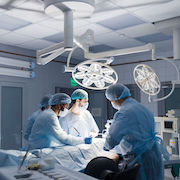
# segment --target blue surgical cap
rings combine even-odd
[[[71,103],[71,99],[70,96],[64,93],[56,93],[56,95],[55,93],[49,101],[49,105],[52,105],[50,106],[55,105],[56,105],[60,103],[64,104],[68,104],[66,103],[70,104]]]
[[[106,91],[105,94],[107,99],[110,100],[117,100],[122,99],[126,97],[131,96],[130,90],[124,85],[122,84],[113,84],[115,85],[111,85]]]
[[[49,105],[49,103],[48,103],[50,99],[52,96],[50,95],[44,95],[46,96],[42,97],[41,102],[40,100],[39,108],[45,107]]]
[[[88,99],[88,93],[85,91],[81,89],[76,89],[72,94],[71,96],[72,100],[81,99]]]

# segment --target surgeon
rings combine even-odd
[[[32,128],[35,121],[41,112],[50,107],[48,103],[51,97],[51,95],[46,95],[43,97],[42,98],[39,105],[39,109],[32,114],[28,119],[27,125],[24,136],[25,139],[28,140],[31,133]]]
[[[68,135],[61,127],[59,123],[59,120],[57,116],[59,115],[62,110],[63,112],[65,108],[69,108],[68,107],[71,102],[71,99],[67,94],[63,93],[58,93],[54,95],[53,95],[51,99],[49,100],[49,104],[51,108],[46,110],[39,115],[34,124],[29,140],[29,145],[30,149],[38,149],[51,147],[62,146],[67,145],[65,144],[71,145],[84,144],[82,143],[89,144],[90,144],[92,140],[92,137],[86,137],[86,138],[71,136],[73,135]]]
[[[163,167],[161,154],[164,154],[164,158],[168,158],[168,153],[164,148],[162,143],[163,143],[161,139],[155,136],[154,127],[154,118],[152,113],[148,109],[131,97],[130,91],[127,87],[122,84],[117,84],[109,86],[105,93],[107,99],[110,100],[112,105],[117,111],[114,116],[114,120],[111,125],[109,130],[109,134],[107,135],[104,147],[104,150],[109,150],[113,148],[118,145],[119,152],[116,153],[124,155],[127,154],[134,154],[134,159],[129,166],[135,164],[136,162],[140,164],[140,169],[138,175],[138,180],[163,180]]]
[[[88,106],[88,93],[85,91],[81,89],[76,89],[72,94],[71,96],[73,105],[68,114],[63,118],[60,117],[60,124],[61,124],[63,129],[69,134],[76,136],[86,137],[91,135],[93,137],[97,136],[97,134],[99,131],[99,129],[93,117],[89,111],[87,110]]]

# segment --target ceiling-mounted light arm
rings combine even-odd
[[[44,65],[48,63],[60,55],[66,51],[70,50],[66,48],[65,50],[64,47],[64,42],[61,42],[47,48],[45,48],[41,50],[37,50],[36,55],[37,60],[37,64]]]
[[[154,59],[154,50],[155,48],[153,44],[150,43],[143,46],[140,46],[129,48],[114,50],[108,51],[97,53],[95,53],[85,52],[85,58],[90,59],[97,59],[105,57],[117,56],[131,54],[143,52],[152,51],[152,59]]]
[[[149,96],[149,101],[160,101],[165,99],[169,97],[173,92],[175,88],[175,84],[180,84],[180,74],[178,68],[173,61],[174,60],[169,60],[168,58],[162,57],[158,57],[158,59],[162,59],[165,60],[173,65],[177,73],[177,80],[171,81],[172,85],[172,86],[171,90],[169,94],[161,98],[153,99],[152,100]]]
[[[44,65],[48,63],[65,52],[67,51],[71,51],[73,47],[73,13],[71,9],[64,5],[65,4],[60,3],[55,6],[64,13],[64,41],[56,44],[47,48],[45,48],[41,50],[37,50],[36,57],[37,55],[37,64]],[[49,6],[49,4],[46,4],[46,6]],[[48,0],[47,3],[49,3]]]
[[[70,60],[73,53],[78,47],[79,46],[75,46],[69,54],[67,60],[67,65],[65,67],[65,72],[73,72],[74,68],[75,67],[71,67],[69,66],[70,64]]]

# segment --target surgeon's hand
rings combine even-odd
[[[104,152],[105,151],[110,151],[105,147],[103,147]]]
[[[90,132],[90,136],[92,136],[94,138],[99,135],[98,134],[97,132]]]
[[[91,144],[92,142],[92,137],[91,136],[89,137],[84,138],[85,145],[86,144]]]

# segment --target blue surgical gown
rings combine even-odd
[[[33,126],[31,134],[29,140],[28,144],[29,142],[30,149],[37,149],[46,148],[50,147],[63,146],[67,144],[72,145],[82,144],[84,143],[84,139],[81,137],[77,137],[70,135],[67,134],[61,127],[59,123],[58,117],[52,109],[48,109],[41,112],[41,113],[36,120]]]
[[[35,121],[40,113],[41,112],[42,112],[40,109],[36,111],[28,118],[26,130],[24,136],[25,139],[28,140],[31,133],[32,128]]]
[[[70,111],[69,112],[65,117],[60,117],[59,119],[61,126],[67,133],[75,136],[80,135],[82,137],[87,137],[91,135],[90,133],[93,132],[99,133],[99,129],[93,117],[89,111],[87,110],[82,110],[80,114],[81,115],[76,115]]]
[[[154,118],[152,113],[145,107],[132,98],[128,98],[122,103],[120,110],[116,112],[114,116],[114,120],[109,130],[109,134],[107,135],[105,144],[105,148],[110,149],[114,148],[117,144],[119,147],[119,153],[123,154],[132,153],[136,154],[136,159],[134,160],[140,164],[140,169],[138,175],[138,180],[163,180],[163,168],[161,152],[160,147],[154,132]]]

